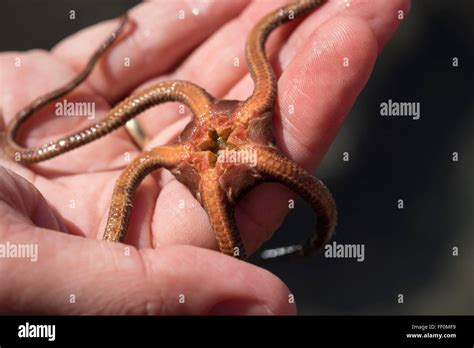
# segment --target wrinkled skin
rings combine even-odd
[[[43,163],[26,167],[2,157],[0,177],[0,243],[39,243],[39,259],[35,264],[27,260],[0,259],[0,313],[109,313],[194,314],[216,313],[292,314],[297,309],[287,301],[289,291],[282,281],[265,270],[214,251],[195,247],[218,248],[206,215],[189,191],[165,171],[158,171],[145,179],[137,193],[126,242],[132,245],[129,256],[124,256],[124,245],[100,241],[115,180],[125,165],[124,152],[132,158],[139,152],[123,129],[119,130],[98,141]],[[375,0],[368,3],[354,1],[349,9],[339,2],[331,1],[309,16],[293,31],[296,22],[277,29],[267,45],[267,52],[279,79],[279,95],[273,125],[278,147],[289,157],[308,170],[314,169],[332,142],[344,118],[369,77],[377,55],[399,25],[396,15],[397,10],[409,10],[406,0]],[[137,6],[129,12],[136,25],[132,33],[117,43],[82,86],[66,99],[95,101],[98,116],[132,91],[159,80],[182,79],[197,83],[217,97],[243,100],[252,92],[253,85],[244,62],[245,35],[261,16],[287,1],[258,2],[238,1],[197,2],[200,13],[185,21],[159,20],[188,7],[177,1],[150,1]],[[0,55],[0,129],[23,107],[35,98],[62,85],[77,73],[98,45],[117,26],[117,21],[108,21],[86,29],[62,41],[51,51],[5,52]],[[245,247],[251,253],[276,230],[287,212],[287,202],[293,193],[276,184],[265,184],[250,192],[237,206],[236,217]],[[147,111],[139,118],[152,138],[148,148],[173,141],[189,121],[189,114],[181,114],[177,104],[165,104]],[[67,118],[47,117],[53,109],[53,105],[39,112],[29,126],[27,145],[35,145],[67,133],[89,122],[85,117]],[[14,68],[15,57],[21,57],[22,68]],[[177,299],[179,294],[186,294],[186,303],[181,305]],[[123,58],[130,57],[131,67],[124,67]],[[344,57],[351,59],[348,68],[341,65]],[[76,304],[69,305],[69,296],[76,294]],[[232,64],[235,56],[242,63],[237,67]],[[295,114],[290,113],[290,105],[295,106]]]

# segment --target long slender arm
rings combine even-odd
[[[91,57],[83,70],[72,80],[64,86],[38,98],[18,113],[15,118],[11,120],[6,129],[5,146],[5,151],[8,156],[19,162],[35,163],[46,160],[86,144],[107,134],[118,128],[148,108],[161,103],[171,101],[179,101],[190,107],[192,112],[199,118],[207,117],[213,98],[203,89],[189,82],[174,80],[158,83],[134,94],[122,101],[111,110],[98,122],[69,135],[33,148],[25,148],[16,142],[16,137],[22,125],[41,108],[51,102],[71,92],[87,78],[99,59],[123,31],[127,22],[127,18],[124,14],[119,27],[107,38]]]
[[[260,255],[265,259],[274,258],[286,255],[290,255],[305,256],[319,250],[331,237],[334,231],[337,220],[337,212],[334,200],[326,187],[322,182],[290,160],[284,157],[276,150],[268,148],[260,147],[256,149],[257,157],[257,164],[256,169],[264,176],[264,180],[278,182],[283,184],[297,193],[311,205],[317,216],[316,230],[310,238],[302,244],[266,250]]]
[[[182,102],[190,107],[192,112],[199,118],[204,116],[209,111],[211,102],[207,93],[201,88],[189,82],[175,80],[173,81],[167,81],[156,84],[142,91],[135,93],[117,105],[104,116],[102,120],[77,132],[37,147],[29,148],[25,148],[15,142],[15,138],[21,124],[34,114],[37,108],[31,108],[27,109],[27,116],[21,116],[12,120],[7,128],[5,150],[8,155],[17,161],[32,163],[46,160],[86,144],[103,136],[122,126],[129,120],[149,108],[158,104],[170,101],[178,101]]]
[[[32,155],[31,151],[27,151],[16,143],[15,138],[20,127],[24,123],[38,110],[49,103],[69,93],[82,83],[90,74],[100,58],[105,52],[117,39],[124,30],[128,21],[126,14],[121,17],[120,25],[100,46],[91,57],[82,71],[65,85],[38,98],[23,109],[17,113],[16,117],[9,123],[6,130],[5,147],[6,153],[16,160],[22,162],[35,162],[42,160]]]
[[[269,63],[265,53],[265,44],[269,35],[276,27],[302,15],[306,14],[322,4],[326,0],[297,0],[290,4],[267,15],[253,28],[248,37],[246,47],[246,55],[248,67],[255,86],[253,93],[247,100],[245,104],[245,111],[240,119],[243,123],[254,115],[258,115],[274,107],[277,90],[277,82],[273,71]]]
[[[168,169],[173,169],[181,161],[186,158],[187,153],[184,147],[180,145],[175,145],[171,146],[162,146],[154,148],[151,150],[140,153],[122,172],[116,183],[112,197],[107,223],[103,239],[108,241],[123,242],[126,234],[130,215],[132,208],[134,195],[141,181],[151,172],[161,167]]]
[[[234,205],[230,203],[225,192],[221,186],[214,170],[208,170],[203,176],[201,180],[200,191],[200,197],[202,205],[206,211],[215,234],[220,250],[222,253],[242,259],[246,259],[247,256],[245,251],[238,231],[236,225],[234,213]]]

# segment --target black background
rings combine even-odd
[[[454,347],[472,347],[472,317],[460,316],[455,317],[405,316],[365,316],[356,318],[352,316],[307,316],[293,317],[285,316],[263,317],[254,316],[244,317],[220,317],[172,316],[168,317],[104,316],[89,317],[85,316],[42,317],[32,316],[0,316],[0,326],[2,330],[2,346],[7,348],[28,345],[37,346],[41,344],[68,346],[83,347],[85,343],[130,345],[134,347],[138,345],[154,343],[153,347],[165,344],[212,344],[216,343],[223,347],[228,342],[243,344],[253,343],[261,345],[278,345],[287,344],[291,347],[305,343],[311,343],[308,347],[320,346],[328,343],[354,347],[354,344],[371,344],[384,342],[383,346],[397,346],[401,343],[429,347],[445,346]],[[55,325],[56,340],[52,343],[46,338],[18,337],[19,327],[27,322],[31,325]],[[450,337],[434,338],[412,337],[406,334],[448,334]],[[447,325],[456,325],[456,329],[437,329],[439,325]],[[421,324],[435,329],[413,329],[412,326]],[[307,333],[312,329],[317,330],[317,335]],[[176,334],[177,330],[184,330],[186,334]],[[232,328],[238,328],[238,333],[233,332]],[[80,327],[81,334],[77,334]]]
[[[381,54],[370,80],[359,98],[317,173],[330,188],[338,204],[339,222],[335,239],[339,243],[365,243],[365,261],[359,263],[352,259],[327,259],[321,254],[312,258],[289,263],[281,262],[262,264],[284,280],[295,295],[300,314],[474,314],[474,192],[473,185],[474,109],[473,88],[474,68],[474,2],[470,0],[414,0],[410,14]],[[25,50],[35,48],[50,48],[60,40],[84,27],[118,15],[139,1],[111,0],[0,0],[0,50]],[[266,246],[276,246],[303,239],[313,227],[313,214],[309,207],[299,200],[280,230]],[[409,118],[385,118],[380,116],[380,103],[389,100],[421,103],[421,119],[416,121]],[[71,22],[66,15],[72,7],[76,10],[77,19]],[[396,209],[398,198],[405,200],[405,210]],[[342,152],[350,152],[350,162],[342,161]],[[459,67],[452,68],[452,57],[459,57]],[[397,296],[404,293],[405,304],[397,304]],[[452,162],[453,151],[459,152],[459,162]],[[461,255],[453,258],[452,249],[456,245]]]

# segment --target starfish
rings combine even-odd
[[[265,54],[265,42],[273,29],[299,16],[305,15],[322,4],[325,0],[298,0],[267,15],[259,21],[249,34],[246,46],[246,56],[251,76],[254,82],[254,92],[245,100],[222,100],[213,97],[202,88],[190,82],[177,80],[161,82],[133,94],[119,103],[98,122],[75,133],[33,148],[24,148],[14,140],[22,124],[40,108],[54,100],[67,94],[85,80],[101,56],[123,31],[127,23],[127,15],[122,16],[120,25],[99,48],[89,60],[84,70],[65,86],[37,99],[18,113],[7,127],[5,146],[6,153],[16,161],[31,163],[47,160],[95,140],[115,130],[148,108],[164,102],[177,101],[187,105],[194,116],[176,142],[141,152],[122,172],[115,185],[103,239],[109,241],[124,242],[135,192],[146,175],[159,168],[167,169],[188,188],[207,213],[221,252],[243,259],[247,258],[235,221],[233,211],[236,203],[242,195],[257,185],[266,182],[278,182],[292,189],[311,205],[317,216],[317,228],[310,238],[302,244],[268,250],[261,254],[265,259],[291,255],[307,255],[320,249],[332,236],[336,223],[336,208],[333,198],[325,185],[311,174],[283,155],[276,145],[272,129],[272,122],[277,92],[277,81]]]

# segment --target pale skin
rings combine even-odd
[[[45,313],[224,314],[294,314],[297,307],[288,301],[289,290],[281,280],[263,269],[204,248],[217,250],[217,245],[206,215],[185,187],[177,182],[165,171],[158,171],[145,179],[137,193],[126,240],[130,247],[129,257],[125,245],[101,241],[114,182],[125,165],[124,152],[133,158],[139,151],[124,131],[119,130],[102,139],[43,163],[26,167],[1,157],[0,165],[10,170],[2,170],[0,177],[0,242],[39,244],[39,259],[35,264],[27,260],[1,259],[0,311],[4,313]],[[400,23],[397,17],[397,10],[408,11],[408,1],[388,1],[354,2],[351,9],[332,1],[300,22],[275,30],[267,46],[267,52],[279,79],[278,111],[273,123],[278,146],[285,154],[307,170],[314,170],[333,140],[344,118],[369,77],[378,53]],[[216,96],[231,99],[245,99],[253,88],[244,59],[245,35],[261,16],[288,1],[250,2],[223,1],[204,4],[198,1],[199,15],[180,21],[156,19],[186,8],[182,3],[150,1],[131,9],[129,15],[136,24],[135,30],[114,45],[86,82],[67,98],[96,101],[96,114],[101,115],[124,96],[153,82],[170,79],[189,80],[202,86]],[[7,52],[0,55],[0,112],[4,125],[26,104],[38,96],[56,88],[75,75],[98,45],[117,26],[117,20],[98,24],[62,41],[51,52],[33,51],[25,53]],[[251,253],[273,234],[286,214],[291,192],[279,185],[268,184],[256,188],[238,204],[236,217],[246,250]],[[164,104],[143,113],[139,118],[151,137],[147,148],[170,142],[181,131],[189,119],[187,111],[181,114],[177,104]],[[27,145],[35,145],[68,133],[90,122],[84,117],[69,118],[47,117],[55,107],[49,107],[40,111],[29,128]],[[21,68],[15,67],[16,57],[21,57]],[[343,57],[349,57],[349,67],[343,66]],[[76,296],[76,304],[69,303],[71,293]],[[124,57],[130,58],[130,67],[124,66]],[[178,301],[181,293],[187,298],[184,304]],[[236,56],[241,63],[237,67],[233,64]],[[35,188],[15,172],[33,183]],[[291,104],[296,111],[290,114]]]

